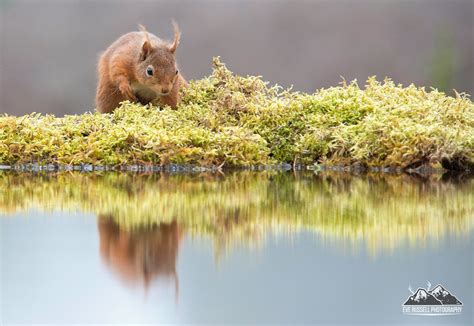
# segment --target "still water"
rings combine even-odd
[[[442,176],[417,177],[373,174],[352,176],[340,173],[236,172],[221,174],[157,174],[147,175],[111,173],[95,174],[74,173],[40,174],[1,172],[0,177],[1,276],[1,320],[4,324],[25,323],[222,323],[457,324],[471,325],[473,320],[474,179]],[[462,314],[445,316],[416,316],[402,314],[402,305],[412,293],[407,288],[427,287],[427,280],[433,285],[442,284],[463,303]]]

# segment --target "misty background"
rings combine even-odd
[[[380,80],[388,76],[398,83],[435,87],[452,94],[453,88],[460,92],[474,93],[474,5],[472,0],[419,0],[413,1],[377,0],[248,1],[27,1],[0,0],[0,57],[1,93],[0,112],[17,115],[35,112],[62,114],[74,114],[93,110],[96,82],[96,64],[99,53],[121,35],[137,29],[139,23],[144,24],[149,31],[166,40],[172,37],[171,18],[178,22],[182,31],[181,45],[176,52],[180,70],[187,79],[198,79],[210,74],[212,57],[218,55],[234,73],[260,75],[266,80],[300,91],[311,92],[323,87],[336,86],[343,76],[348,80],[357,79],[362,86],[369,75],[377,75]]]

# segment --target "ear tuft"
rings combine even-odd
[[[169,47],[170,52],[175,53],[176,50],[180,42],[181,34],[178,24],[177,25],[176,21],[172,20],[172,22],[174,33],[174,38],[173,42]]]
[[[146,59],[151,52],[152,50],[152,48],[148,33],[146,29],[143,25],[139,24],[139,28],[140,30],[144,35],[144,42],[142,46],[140,57],[141,62],[142,61]]]

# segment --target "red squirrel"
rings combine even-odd
[[[141,24],[139,32],[130,32],[120,37],[105,50],[100,56],[98,66],[98,82],[96,96],[96,109],[102,113],[110,113],[123,101],[127,100],[144,104],[149,103],[167,105],[175,108],[180,101],[179,94],[180,88],[187,85],[187,83],[177,68],[175,53],[180,41],[181,34],[178,26],[173,20],[174,38],[171,44],[148,32]]]

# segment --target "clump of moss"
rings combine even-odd
[[[243,166],[274,163],[333,164],[409,168],[426,165],[451,169],[474,168],[474,103],[463,93],[453,98],[436,90],[427,91],[412,85],[405,88],[387,79],[382,82],[370,77],[363,89],[355,82],[317,91],[313,94],[294,92],[269,85],[259,77],[234,75],[216,58],[213,72],[209,77],[192,82],[183,92],[183,101],[176,110],[166,107],[159,108],[125,102],[111,114],[89,113],[58,118],[51,115],[32,114],[21,117],[6,116],[0,117],[0,164],[33,163],[122,165],[129,164],[181,164]]]

